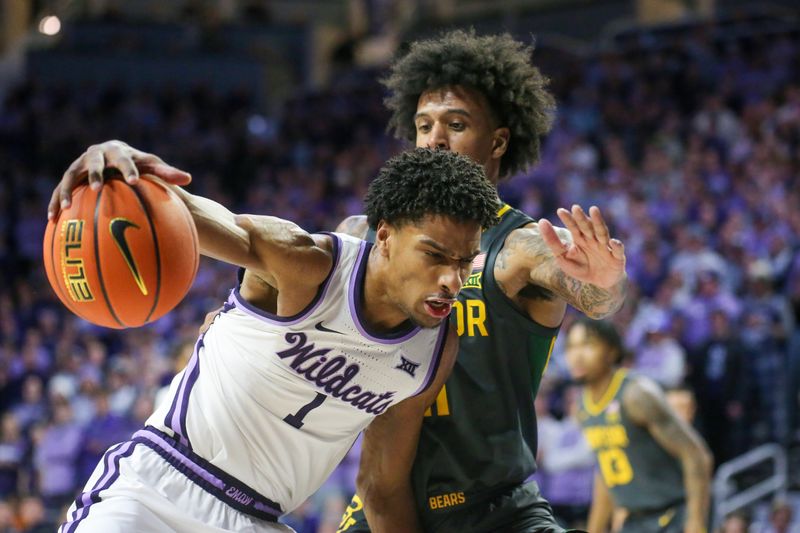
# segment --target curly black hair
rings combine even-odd
[[[569,327],[570,332],[576,325],[583,325],[586,329],[589,335],[598,339],[605,344],[607,348],[615,353],[614,364],[619,365],[625,360],[628,354],[622,339],[616,327],[610,322],[606,320],[596,320],[583,316],[579,316]]]
[[[476,221],[485,229],[497,223],[497,211],[500,205],[496,190],[486,177],[483,168],[468,157],[446,151],[418,148],[403,153],[389,160],[380,170],[377,177],[371,183],[365,198],[366,214],[370,227],[375,229],[381,220],[397,226],[420,221],[427,215],[446,215],[461,221]]]
[[[499,126],[508,127],[511,134],[507,150],[501,161],[500,176],[505,177],[525,169],[538,161],[540,153],[540,138],[550,131],[554,114],[555,99],[547,89],[549,80],[529,61],[533,48],[513,39],[509,34],[477,36],[475,31],[455,30],[433,40],[425,40],[412,43],[407,53],[392,65],[389,75],[382,82],[390,93],[384,102],[392,112],[388,129],[393,130],[398,138],[415,139],[414,119],[420,95],[427,91],[449,86],[463,86],[475,89],[486,97]]]

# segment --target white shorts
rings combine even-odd
[[[66,522],[59,528],[59,533],[187,532],[206,533],[229,531],[257,533],[292,532],[292,528],[274,521],[281,512],[273,508],[265,509],[263,501],[259,496],[218,470],[205,470],[209,465],[186,451],[174,449],[175,442],[162,433],[150,428],[135,433],[133,440],[115,445],[108,450],[87,482],[83,492],[72,505],[67,513]]]

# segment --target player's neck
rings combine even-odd
[[[609,389],[615,373],[616,369],[612,367],[604,374],[591,382],[586,384],[586,388],[590,398],[595,403],[600,401]]]
[[[388,289],[386,264],[374,246],[369,257],[364,278],[363,297],[363,314],[362,319],[366,320],[371,328],[379,332],[387,332],[397,327],[408,319],[407,315],[392,301]]]
[[[493,168],[484,168],[487,172],[487,178],[497,190],[500,180],[499,169],[499,165]]]

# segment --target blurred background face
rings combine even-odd
[[[689,390],[678,389],[666,391],[666,398],[669,405],[681,419],[690,424],[693,423],[697,407],[693,392]]]
[[[565,354],[567,363],[572,378],[579,383],[591,383],[604,376],[610,369],[614,355],[602,340],[580,323],[574,325],[568,332]]]
[[[386,290],[393,302],[415,323],[424,327],[434,327],[449,315],[456,297],[472,268],[472,260],[479,252],[481,228],[478,222],[461,222],[445,216],[430,216],[417,223],[408,223],[397,227],[384,224],[379,225],[377,238],[383,254],[387,255],[389,266],[389,279]]]
[[[436,149],[450,150],[469,157],[483,166],[490,180],[496,184],[498,178],[500,158],[504,150],[496,150],[497,136],[509,130],[505,128],[495,128],[488,103],[483,95],[477,91],[459,86],[441,88],[425,92],[420,97],[415,118],[416,136],[416,146]]]

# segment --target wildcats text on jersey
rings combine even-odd
[[[346,356],[340,355],[328,358],[331,349],[327,348],[316,349],[315,343],[308,343],[307,334],[300,332],[290,332],[285,334],[285,340],[293,345],[287,349],[275,353],[282,359],[294,358],[288,365],[299,374],[332,396],[340,399],[367,413],[378,415],[384,412],[393,402],[396,391],[390,391],[379,394],[371,391],[362,389],[359,385],[353,385],[345,388],[355,377],[360,371],[360,366],[356,363],[348,363]]]

